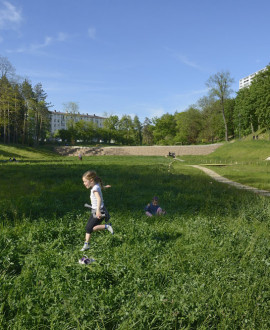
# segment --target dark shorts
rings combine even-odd
[[[86,233],[90,234],[91,233],[93,232],[93,228],[96,226],[101,224],[103,219],[98,219],[98,218],[93,215],[95,214],[91,214],[91,215],[88,221],[85,230],[86,228]]]
[[[104,206],[102,210],[101,211],[102,215],[103,213],[104,215],[105,216],[100,219],[97,218],[95,210],[92,209],[91,215],[88,221],[85,230],[86,228],[86,233],[90,234],[91,233],[93,232],[93,228],[96,226],[101,224],[104,219],[106,223],[110,218],[110,216],[105,206]]]

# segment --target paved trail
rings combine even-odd
[[[228,179],[205,167],[198,165],[190,165],[193,167],[197,168],[201,170],[211,177],[215,180],[219,182],[225,183],[233,186],[239,189],[243,189],[249,191],[265,196],[270,196],[270,192],[266,190],[262,190],[252,187],[235,182]]]

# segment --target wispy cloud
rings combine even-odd
[[[22,21],[22,16],[21,11],[20,9],[15,7],[14,5],[7,1],[1,1],[0,4],[0,29],[4,30],[5,29],[14,29],[18,27],[18,26]]]
[[[166,112],[163,108],[151,108],[150,110],[149,108],[150,118],[159,117],[163,116]]]
[[[194,61],[190,59],[184,54],[182,53],[166,47],[165,48],[171,55],[173,57],[185,65],[193,68],[199,70],[204,70],[203,68]]]
[[[68,35],[60,31],[56,37],[45,36],[44,41],[40,43],[33,43],[28,46],[24,47],[21,47],[14,50],[7,50],[7,52],[12,53],[35,53],[50,46],[55,43],[62,42],[66,41],[68,39]]]
[[[90,39],[95,40],[96,38],[96,29],[94,27],[90,27],[89,29],[88,27],[88,35]]]
[[[208,89],[206,88],[204,89],[196,90],[192,90],[185,93],[177,94],[174,96],[178,98],[180,97],[183,98],[183,97],[187,98],[200,95],[204,94],[208,92]]]

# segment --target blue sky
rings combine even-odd
[[[52,110],[63,111],[63,104],[69,102],[78,102],[80,112],[99,115],[138,115],[141,121],[146,117],[151,118],[165,114],[183,111],[207,94],[206,82],[211,75],[221,71],[229,71],[235,82],[232,87],[237,92],[240,79],[270,64],[269,20],[270,0],[228,0],[224,1],[214,0],[25,0],[0,0],[0,55],[6,57],[16,69],[16,73],[21,79],[28,78],[33,85],[41,82],[44,90],[48,95],[47,101],[52,103]]]

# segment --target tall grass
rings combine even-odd
[[[76,158],[41,160],[34,162],[1,165],[1,229],[0,244],[1,248],[0,297],[0,324],[3,329],[270,329],[269,311],[269,270],[270,262],[269,233],[270,207],[269,198],[262,197],[211,181],[206,175],[179,162],[169,167],[169,159],[158,157],[95,157],[79,162]],[[81,266],[77,261],[82,255],[80,250],[84,237],[84,228],[89,214],[82,206],[89,198],[89,192],[81,184],[81,175],[89,168],[95,169],[104,181],[113,187],[104,192],[104,197],[111,214],[115,236],[105,231],[92,234],[91,249],[86,255],[97,260],[89,266]],[[154,194],[159,196],[161,205],[168,213],[162,217],[145,218],[143,208]]]

